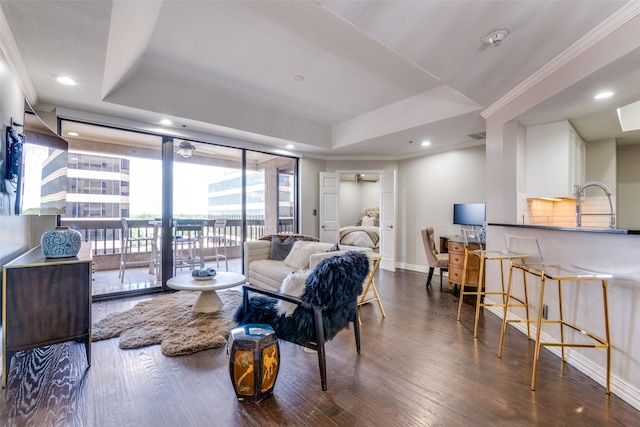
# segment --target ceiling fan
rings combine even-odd
[[[357,173],[353,174],[340,174],[340,182],[354,182],[358,184],[365,182],[378,182],[379,178],[378,174],[368,174]]]

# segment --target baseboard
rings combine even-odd
[[[396,268],[412,271],[420,272],[424,273],[428,273],[430,267],[428,266],[411,264],[403,263],[397,263]],[[434,272],[435,275],[439,275],[440,269],[436,268]],[[448,271],[444,271],[443,273],[443,277],[448,277]]]

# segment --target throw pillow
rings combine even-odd
[[[294,272],[287,275],[280,286],[279,293],[297,297],[301,297],[305,291],[306,281],[311,271],[300,271],[298,272]],[[297,304],[291,303],[286,301],[278,300],[276,307],[278,315],[283,316],[291,316],[297,307]]]
[[[329,249],[325,252],[332,252],[339,251],[341,250],[338,244],[339,243],[336,243]]]
[[[269,259],[276,260],[284,260],[290,252],[293,246],[296,241],[293,236],[288,236],[284,241],[280,242],[280,240],[276,238],[272,239],[271,244],[271,248],[270,252]]]
[[[299,270],[309,268],[309,259],[312,254],[318,252],[318,248],[316,247],[315,243],[311,242],[297,241],[287,256],[284,260],[284,264],[288,266]]]
[[[373,217],[365,216],[362,219],[362,226],[374,226],[374,219]]]

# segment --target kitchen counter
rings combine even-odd
[[[608,283],[608,303],[610,330],[612,346],[611,363],[612,378],[616,378],[611,391],[640,410],[640,361],[636,355],[640,353],[640,328],[635,327],[640,307],[640,246],[637,236],[638,230],[619,230],[504,224],[491,223],[487,230],[489,249],[503,250],[506,235],[537,238],[546,262],[561,264],[612,275]],[[586,330],[602,327],[597,323],[602,309],[593,309],[602,305],[600,288],[582,284],[568,292],[563,292],[562,298],[565,308],[572,310],[571,317],[588,323]],[[607,359],[589,349],[573,349],[568,362],[603,385]],[[486,289],[492,291],[500,291],[500,273],[498,269],[489,269],[486,273]],[[557,307],[558,293],[550,285],[544,301],[551,307]],[[559,328],[548,331],[551,341],[560,341]],[[489,311],[501,318],[505,311],[488,306],[484,311]],[[485,296],[485,301],[500,303],[501,298],[493,296]],[[548,347],[548,351],[560,358],[560,348]],[[530,297],[530,305],[536,306],[536,291]],[[526,340],[526,327],[520,330]]]
[[[640,230],[612,229],[607,228],[569,227],[547,226],[532,225],[520,224],[511,224],[493,223],[489,223],[488,226],[496,226],[520,228],[549,230],[562,231],[585,232],[594,233],[617,234],[621,234],[640,235]]]

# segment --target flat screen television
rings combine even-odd
[[[453,205],[453,224],[460,225],[483,226],[485,221],[485,203],[460,203]]]

